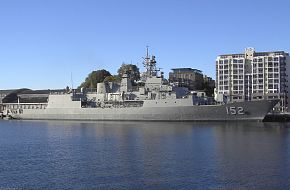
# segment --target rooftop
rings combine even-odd
[[[175,72],[191,72],[202,73],[202,71],[197,69],[187,68],[172,68],[174,69],[170,69],[173,70]]]
[[[254,52],[254,56],[264,56],[270,54],[284,55],[285,54],[289,56],[289,53],[288,53],[284,51],[270,51],[268,52]],[[235,53],[233,54],[222,54],[218,56],[243,56],[246,54],[244,53]]]

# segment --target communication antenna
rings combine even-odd
[[[73,91],[73,75],[71,71],[71,88]]]

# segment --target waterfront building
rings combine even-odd
[[[14,91],[16,90],[0,90],[0,112],[2,112],[3,108],[3,99],[9,94]]]
[[[183,87],[187,87],[191,90],[201,90],[203,85],[204,79],[204,77],[201,71],[197,69],[187,68],[175,68],[171,70],[174,72],[170,72],[169,75],[169,82],[177,84],[179,86]]]
[[[16,90],[0,90],[0,103],[1,105],[2,101],[6,96]]]
[[[229,54],[219,55],[216,60],[216,96],[223,94],[228,102],[247,101],[262,99],[281,99],[279,108],[282,112],[288,106],[289,98],[289,91],[290,61],[289,54],[283,51],[260,52],[256,52],[254,48],[246,48],[245,53],[235,54]]]

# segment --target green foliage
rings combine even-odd
[[[70,90],[69,86],[66,86],[65,91],[66,92],[68,93]]]
[[[113,75],[111,76],[107,76],[104,80],[104,82],[120,82],[121,81],[121,77],[120,77],[117,75]]]
[[[214,87],[209,85],[209,83],[208,82],[204,82],[202,85],[202,88],[205,92],[208,97],[213,97],[214,91]]]
[[[122,64],[118,70],[118,75],[111,75],[109,71],[102,69],[104,70],[99,70],[91,72],[82,84],[78,87],[79,89],[83,87],[84,88],[95,88],[97,87],[97,83],[104,82],[120,82],[124,73],[128,74],[130,80],[134,83],[134,82],[139,80],[140,78],[140,74],[139,69],[136,65],[130,64]]]
[[[136,82],[137,81],[140,79],[140,74],[139,69],[136,65],[130,64],[125,64],[123,63],[118,70],[118,76],[121,77],[122,77],[123,74],[128,74],[129,78],[132,82]]]
[[[97,88],[97,83],[103,82],[105,78],[111,76],[110,72],[106,70],[102,69],[103,70],[99,70],[91,72],[85,80],[86,81],[82,83],[79,87],[80,88]]]

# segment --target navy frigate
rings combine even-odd
[[[92,91],[83,89],[79,92],[73,90],[68,93],[53,93],[49,94],[47,102],[43,103],[17,103],[4,105],[5,109],[3,113],[11,118],[18,119],[41,120],[87,120],[96,121],[100,120],[121,121],[224,121],[247,120],[253,120],[262,121],[268,112],[277,104],[278,100],[264,100],[237,102],[207,105],[202,105],[195,99],[193,94],[189,93],[179,96],[173,86],[166,81],[156,68],[156,61],[154,56],[150,57],[147,50],[147,55],[143,63],[146,69],[142,76],[142,79],[138,88],[132,85],[128,75],[124,74],[120,83],[97,83],[97,91]]]

